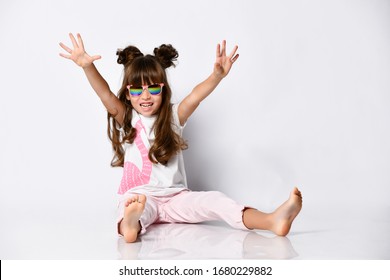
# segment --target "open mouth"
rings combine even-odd
[[[152,103],[141,103],[140,106],[144,108],[147,108],[152,106],[154,104]]]

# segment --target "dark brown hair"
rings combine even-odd
[[[179,151],[187,148],[187,145],[179,134],[175,133],[172,127],[173,120],[171,98],[172,93],[166,75],[165,69],[174,65],[179,53],[172,46],[163,44],[158,48],[154,48],[154,55],[143,55],[137,47],[129,46],[122,50],[117,51],[118,58],[117,62],[124,65],[124,76],[121,88],[117,95],[119,99],[125,106],[125,114],[122,128],[124,133],[119,130],[118,123],[114,120],[115,115],[108,113],[108,136],[111,141],[114,152],[114,156],[111,163],[113,167],[124,166],[124,152],[123,143],[133,143],[137,132],[135,128],[131,126],[133,107],[130,101],[125,97],[128,93],[127,85],[142,85],[142,82],[164,83],[162,95],[162,102],[158,111],[156,120],[153,126],[155,134],[155,139],[149,151],[149,159],[154,163],[159,163],[166,165],[171,157],[178,153]]]

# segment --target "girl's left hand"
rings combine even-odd
[[[238,59],[239,55],[240,54],[236,54],[236,52],[238,48],[237,44],[228,56],[226,56],[226,40],[222,40],[222,50],[220,44],[217,45],[216,56],[216,61],[214,65],[214,73],[217,77],[222,79],[222,78],[226,77],[230,70],[234,62]]]

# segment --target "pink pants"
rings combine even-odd
[[[243,223],[243,212],[247,207],[240,205],[233,200],[222,193],[217,191],[183,191],[173,195],[161,197],[155,196],[147,196],[145,209],[140,219],[142,229],[141,234],[145,233],[148,226],[155,223],[198,223],[206,221],[211,221],[220,220],[224,221],[232,227],[239,229],[248,229]],[[131,194],[123,197],[118,206],[118,225],[123,218],[124,210],[124,205],[127,199],[131,197]]]

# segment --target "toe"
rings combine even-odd
[[[144,195],[139,195],[138,198],[138,202],[142,203],[140,204],[145,204],[146,200],[146,196]]]

